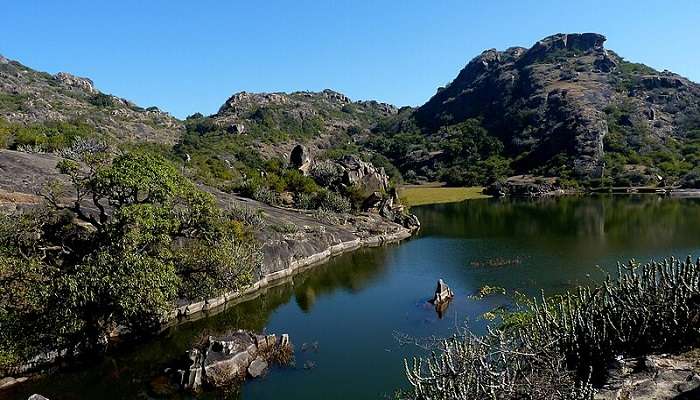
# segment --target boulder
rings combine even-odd
[[[308,149],[304,146],[300,144],[294,147],[290,155],[290,166],[299,170],[305,175],[308,175],[309,171],[311,167],[311,158]]]
[[[442,279],[439,279],[437,285],[434,296],[431,302],[437,305],[450,301],[454,297],[454,293],[452,291]]]
[[[233,123],[226,128],[227,132],[233,134],[243,134],[246,132],[246,128],[244,124],[240,123]]]
[[[354,155],[347,155],[337,162],[342,168],[343,175],[342,180],[344,185],[358,188],[366,197],[375,192],[386,192],[389,180],[383,168],[376,168],[372,163],[363,161],[358,157]]]
[[[285,192],[280,193],[279,198],[280,203],[285,206],[290,206],[294,205],[294,193],[290,192],[285,191]]]
[[[247,370],[249,375],[253,378],[259,377],[267,370],[268,364],[260,355],[256,359],[251,362]]]

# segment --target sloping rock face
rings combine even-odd
[[[603,387],[595,397],[596,400],[645,400],[649,399],[662,400],[687,400],[700,398],[700,365],[697,355],[686,354],[678,356],[656,355],[633,359],[619,360],[616,366],[610,370],[611,376],[608,383]]]
[[[577,177],[598,178],[606,174],[604,158],[607,151],[622,153],[630,151],[645,154],[655,151],[673,151],[673,145],[691,140],[695,130],[700,128],[700,86],[676,74],[656,71],[640,64],[629,63],[604,47],[605,36],[593,33],[558,34],[543,39],[530,48],[514,47],[504,51],[488,50],[469,62],[452,83],[438,91],[427,103],[416,110],[413,116],[425,132],[433,132],[445,125],[455,124],[470,118],[481,118],[485,127],[504,143],[506,155],[516,159],[515,172],[525,173],[541,167],[565,164]]]
[[[91,79],[79,77],[63,72],[53,75],[33,70],[19,63],[2,57],[0,61],[0,117],[10,122],[29,124],[52,122],[79,121],[93,126],[97,131],[122,140],[141,141],[174,144],[184,130],[184,125],[174,117],[153,107],[144,109],[125,99],[102,93],[96,89]]]

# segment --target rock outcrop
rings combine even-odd
[[[558,178],[548,177],[541,177],[529,175],[521,175],[507,178],[505,181],[492,183],[484,189],[484,194],[496,197],[538,197],[550,195],[559,195],[565,193],[560,184]]]
[[[644,357],[631,359],[619,359],[614,367],[609,370],[610,376],[608,383],[595,395],[595,400],[644,400],[648,399],[663,400],[686,400],[700,398],[700,362],[695,354],[675,355],[652,355]]]
[[[97,94],[98,92],[95,88],[93,83],[91,79],[78,77],[65,72],[60,72],[55,75],[56,80],[60,82],[65,85],[78,89],[90,94]]]
[[[295,146],[290,155],[290,166],[299,170],[305,175],[308,175],[311,165],[312,160],[308,149],[304,146],[300,144]]]
[[[445,303],[450,301],[454,297],[454,293],[452,291],[442,279],[439,279],[437,285],[433,298],[431,302],[436,305]]]
[[[383,193],[387,191],[389,179],[383,168],[376,168],[372,163],[363,161],[358,157],[353,155],[349,155],[344,157],[337,162],[341,168],[342,174],[341,180],[342,184],[348,187],[356,187],[365,197],[369,197],[372,193],[377,192]]]
[[[288,335],[283,334],[279,338],[275,335],[258,335],[241,330],[222,337],[209,337],[203,345],[191,350],[189,356],[192,363],[188,369],[179,371],[180,383],[183,389],[197,391],[207,387],[224,387],[244,381],[247,377],[256,378],[264,374],[270,364],[283,359],[291,359],[293,349]]]

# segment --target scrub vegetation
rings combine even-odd
[[[690,257],[684,261],[671,258],[642,265],[633,261],[619,266],[617,278],[608,277],[599,287],[583,287],[563,295],[528,301],[519,310],[501,313],[502,324],[481,337],[470,333],[445,340],[431,356],[406,362],[406,375],[414,390],[402,395],[408,399],[445,399],[468,398],[501,399],[592,399],[595,392],[593,387],[605,381],[610,363],[617,356],[630,357],[685,350],[698,344],[700,336],[700,313],[698,307],[700,296],[700,259],[694,262]]]

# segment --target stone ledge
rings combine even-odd
[[[180,306],[167,315],[164,329],[178,324],[196,319],[196,314],[207,312],[211,312],[236,300],[244,301],[255,297],[249,297],[260,290],[271,286],[302,271],[325,262],[335,256],[356,250],[363,247],[375,247],[390,243],[398,242],[411,237],[414,233],[410,230],[404,228],[394,232],[370,236],[366,238],[357,238],[336,244],[323,251],[301,258],[291,258],[286,261],[287,268],[265,275],[261,279],[241,290],[228,292],[220,296]]]

